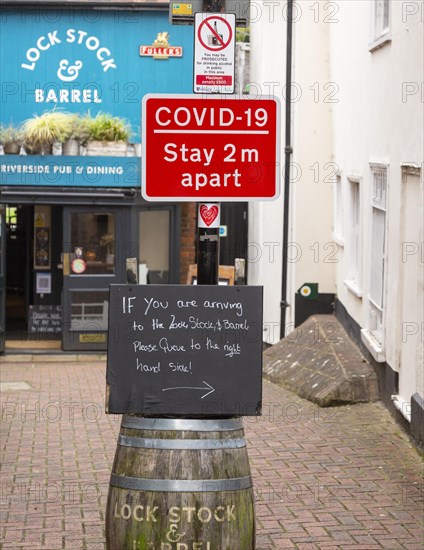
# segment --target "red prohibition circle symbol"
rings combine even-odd
[[[87,265],[85,261],[81,258],[77,258],[73,260],[71,264],[71,268],[74,273],[79,274],[83,273],[86,269]]]
[[[226,48],[230,43],[232,39],[233,33],[231,26],[226,20],[220,17],[216,16],[212,16],[207,18],[199,25],[198,30],[198,39],[203,47],[210,51],[220,51]],[[219,21],[220,24],[224,23],[228,30],[229,35],[227,40],[225,41],[222,36],[215,29],[210,22],[212,20]],[[214,39],[215,44],[210,45],[206,43],[202,38],[202,30],[206,27],[208,32],[212,33],[213,41]]]

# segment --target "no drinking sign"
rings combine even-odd
[[[194,93],[210,93],[233,94],[235,90],[235,37],[236,15],[231,13],[218,14],[206,13],[195,13],[194,76],[193,89]]]

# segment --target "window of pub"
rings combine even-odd
[[[170,265],[170,240],[169,236],[170,228],[170,210],[142,210],[139,215],[139,256],[140,260],[139,279],[141,284],[168,284],[170,281],[170,275],[169,271]]]
[[[105,274],[113,274],[115,270],[115,215],[111,213],[72,213],[71,218],[71,253],[70,257],[72,274],[82,275]]]

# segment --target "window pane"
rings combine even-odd
[[[348,271],[348,278],[360,285],[361,281],[361,276],[360,272],[361,268],[361,254],[360,231],[360,186],[359,181],[349,180],[350,188],[349,222],[349,233],[348,248],[349,252]]]
[[[375,208],[373,208],[372,217],[372,242],[371,271],[370,292],[370,296],[374,303],[381,308],[383,307],[383,291],[384,269],[384,256],[385,234],[385,212]]]
[[[375,37],[377,38],[388,31],[390,21],[389,20],[389,0],[375,0],[375,12],[374,16],[375,18]]]
[[[389,0],[384,0],[384,6],[383,25],[383,29],[387,29],[389,26]]]
[[[387,168],[373,168],[373,188],[372,205],[384,209],[386,208],[386,199],[387,177]]]
[[[71,291],[71,325],[70,330],[75,331],[107,331],[108,327],[108,291]]]
[[[343,237],[343,207],[342,188],[342,184],[341,177],[337,175],[335,186],[334,209],[334,234],[339,237]]]
[[[71,217],[71,273],[87,275],[94,274],[114,274],[115,266],[115,215],[111,213],[72,213]],[[76,259],[82,259],[83,262],[72,263]]]
[[[151,284],[165,284],[169,283],[169,242],[170,220],[170,214],[169,210],[140,211],[140,225],[139,223],[140,236],[139,240],[140,244],[139,258],[141,264],[146,264],[148,269],[147,282]]]
[[[374,337],[380,345],[383,345],[384,336],[383,317],[383,312],[375,307],[370,303],[369,310],[369,318],[368,322],[369,326],[369,329]]]

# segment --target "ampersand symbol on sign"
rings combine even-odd
[[[65,59],[60,61],[59,66],[57,73],[58,78],[65,82],[69,82],[74,80],[78,77],[79,71],[83,65],[82,61],[77,60],[74,65],[69,65],[69,61]]]
[[[173,523],[170,527],[170,529],[167,534],[166,537],[169,542],[179,542],[181,538],[185,536],[185,532],[181,534],[177,534],[178,525]]]

